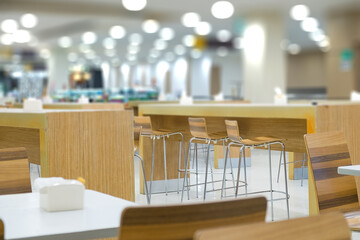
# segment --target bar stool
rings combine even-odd
[[[174,131],[159,129],[161,130],[153,130],[152,127],[151,122],[151,118],[147,116],[143,117],[134,117],[134,126],[136,127],[141,126],[142,128],[141,136],[145,137],[149,137],[153,141],[152,158],[151,174],[150,185],[150,192],[149,190],[150,200],[151,200],[152,191],[153,173],[154,168],[155,146],[156,140],[160,140],[162,137],[163,141],[164,161],[165,188],[165,192],[167,196],[168,194],[167,173],[166,150],[166,143],[165,139],[170,137],[171,136],[176,135],[180,135],[181,137],[179,152],[179,164],[181,161],[181,149],[183,149],[183,156],[185,157],[184,139],[183,135],[180,131],[174,132]],[[179,191],[179,185],[178,187],[178,193]]]
[[[144,184],[145,189],[145,193],[148,205],[149,203],[150,205],[150,198],[148,190],[148,187],[146,183],[147,182],[146,179],[144,164],[144,162],[140,155],[137,154],[137,152],[139,148],[139,141],[141,133],[141,127],[134,126],[134,156],[138,158],[140,160],[142,167],[143,176],[145,184]]]
[[[225,164],[224,169],[226,169],[227,161],[229,150],[232,145],[241,146],[240,152],[238,173],[236,186],[235,197],[238,197],[238,192],[240,175],[241,157],[241,153],[243,153],[243,157],[245,178],[245,183],[247,183],[246,175],[245,152],[245,147],[263,147],[268,148],[269,154],[269,162],[270,184],[270,189],[265,191],[247,193],[247,184],[245,184],[245,195],[250,194],[261,193],[266,192],[270,192],[271,196],[271,212],[272,220],[274,219],[273,206],[273,200],[274,202],[273,194],[274,192],[281,193],[285,194],[285,199],[276,199],[279,200],[286,200],[287,208],[287,212],[288,218],[290,218],[289,209],[289,199],[287,179],[287,173],[286,164],[284,164],[285,182],[285,192],[274,190],[272,184],[271,149],[271,145],[278,144],[282,145],[282,154],[286,163],[285,146],[282,139],[271,137],[258,137],[251,139],[242,139],[240,135],[237,121],[225,120],[226,130],[227,130],[228,138],[231,142],[229,144],[227,148],[225,159]],[[225,180],[223,177],[222,190],[221,197],[223,195]]]
[[[218,142],[222,142],[225,151],[225,143],[227,140],[226,133],[224,132],[212,133],[208,133],[208,131],[205,118],[188,118],[190,128],[190,132],[192,136],[189,142],[186,161],[185,166],[185,175],[184,179],[182,192],[181,201],[183,201],[184,189],[187,188],[187,195],[189,201],[189,188],[190,186],[186,176],[190,173],[196,173],[196,184],[192,186],[199,186],[198,177],[199,171],[198,171],[197,148],[197,143],[202,143],[207,145],[206,156],[205,179],[204,183],[204,187],[203,200],[206,200],[207,185],[209,162],[210,145],[213,144],[214,146]],[[196,168],[195,172],[189,171],[188,169],[190,154],[191,145],[195,140],[195,152]],[[212,183],[214,183],[213,173],[212,175]],[[233,177],[232,168],[231,169],[232,178]]]
[[[304,170],[306,159],[306,153],[304,153],[303,160],[292,161],[290,162],[286,162],[286,164],[293,163],[302,162],[301,173],[302,177],[301,178],[301,186],[303,186],[304,174]],[[279,182],[280,173],[281,169],[281,165],[285,164],[282,161],[281,155],[280,158],[278,169],[277,178],[277,182]]]

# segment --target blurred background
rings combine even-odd
[[[76,101],[83,95],[92,101],[103,102],[111,101],[124,102],[131,100],[175,100],[183,96],[190,96],[194,99],[244,99],[253,102],[273,102],[274,88],[279,89],[291,99],[349,99],[351,92],[360,90],[360,0],[299,1],[289,0],[231,0],[227,1],[205,0],[184,0],[180,1],[162,0],[0,0],[0,97],[11,97],[21,102],[24,98],[51,98],[54,102]]]

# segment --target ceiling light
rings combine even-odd
[[[122,0],[122,3],[125,8],[130,11],[139,11],[145,8],[146,4],[147,4],[147,0]]]
[[[202,22],[198,23],[198,24],[195,29],[195,33],[199,35],[207,35],[211,32],[212,28],[210,24],[207,22]]]
[[[16,32],[18,28],[18,24],[15,20],[11,19],[8,19],[4,20],[1,24],[1,28],[3,32],[8,33],[14,33]]]
[[[297,5],[293,7],[292,7],[290,11],[290,16],[295,20],[300,21],[304,20],[309,16],[310,12],[309,8],[305,5]]]
[[[244,42],[243,38],[239,37],[238,37],[233,40],[233,44],[234,48],[239,49],[243,49],[244,47]]]
[[[171,62],[175,60],[175,56],[174,53],[170,52],[167,52],[164,57],[166,61]]]
[[[173,39],[175,35],[175,31],[171,28],[163,28],[160,32],[159,36],[164,40],[171,40]]]
[[[79,46],[79,50],[83,53],[85,53],[91,51],[91,49],[89,45],[84,44],[80,44]]]
[[[301,47],[297,44],[290,44],[288,47],[288,52],[293,55],[296,55],[300,53],[301,51]]]
[[[20,43],[26,43],[30,42],[31,38],[30,32],[26,30],[18,30],[14,33],[13,37],[15,42]]]
[[[71,38],[67,36],[62,36],[64,37],[59,38],[58,43],[61,48],[67,48],[71,47],[72,43],[72,39]]]
[[[174,50],[176,54],[180,56],[185,54],[186,52],[186,48],[182,45],[177,45]]]
[[[150,57],[155,58],[161,57],[160,56],[161,54],[159,50],[153,49],[151,50],[150,51]]]
[[[76,62],[78,59],[78,55],[76,53],[72,52],[68,54],[68,61],[72,62]]]
[[[96,42],[97,38],[96,34],[93,32],[86,32],[82,35],[82,39],[83,43],[88,44],[92,44]]]
[[[318,43],[319,47],[326,48],[330,47],[330,42],[328,38],[329,37],[325,37],[325,39],[319,42]]]
[[[1,44],[6,45],[12,45],[13,43],[13,36],[10,34],[3,34],[0,39]]]
[[[181,20],[182,24],[186,27],[196,27],[196,26],[200,21],[200,15],[194,12],[190,12],[183,15]]]
[[[229,52],[229,51],[226,47],[222,46],[220,47],[218,47],[216,51],[218,56],[223,57],[227,56]]]
[[[23,27],[24,26],[26,28],[33,28],[38,24],[38,20],[36,16],[33,14],[27,13],[29,14],[25,14],[21,17],[20,21]]]
[[[109,33],[112,38],[117,39],[121,39],[126,35],[126,31],[124,27],[117,25],[118,26],[114,26],[110,28]]]
[[[136,54],[140,51],[140,47],[137,45],[129,45],[128,48],[128,52],[131,54]]]
[[[308,18],[304,19],[301,23],[301,27],[304,31],[309,32],[313,32],[317,30],[319,25],[317,20],[314,18]]]
[[[195,59],[197,59],[201,57],[202,53],[201,51],[197,49],[193,49],[190,54],[191,54],[191,57]]]
[[[129,41],[131,45],[139,45],[143,42],[143,38],[140,34],[136,33],[134,33],[129,36]]]
[[[51,55],[50,51],[47,49],[41,49],[39,54],[41,58],[45,59],[49,59]]]
[[[145,21],[144,21],[142,25],[142,28],[144,32],[149,33],[154,33],[158,31],[160,26],[158,21],[150,19]]]
[[[314,41],[319,42],[325,39],[326,37],[323,30],[319,29],[318,29],[315,31],[310,33],[310,38]]]
[[[127,58],[128,61],[136,61],[137,59],[136,55],[128,54],[126,58]]]
[[[226,42],[230,41],[232,37],[232,33],[228,30],[221,30],[217,32],[216,37],[218,41],[222,42]]]
[[[218,1],[213,4],[211,8],[211,12],[214,17],[220,19],[226,19],[231,17],[234,13],[234,8],[233,4],[227,1]]]
[[[154,43],[154,45],[155,49],[159,50],[163,50],[167,48],[167,44],[168,45],[166,41],[162,39],[157,39]]]
[[[116,45],[116,43],[114,39],[112,38],[105,38],[103,41],[103,47],[106,49],[114,49]]]
[[[106,49],[105,51],[105,55],[109,57],[114,57],[116,54],[116,50],[114,49]]]
[[[182,41],[185,46],[189,47],[193,47],[195,44],[195,36],[191,35],[187,35],[183,37],[183,41]]]

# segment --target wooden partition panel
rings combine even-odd
[[[134,180],[133,135],[133,117],[130,111],[91,111],[87,112],[72,112],[48,113],[47,118],[48,128],[46,134],[47,163],[42,164],[42,174],[46,176],[59,176],[73,179],[79,177],[85,178],[87,188],[95,190],[129,200],[134,201]]]

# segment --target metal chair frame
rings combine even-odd
[[[225,151],[225,143],[228,139],[227,138],[213,139],[204,138],[192,137],[189,142],[189,143],[186,160],[185,165],[186,166],[184,170],[180,169],[179,168],[179,172],[183,171],[185,172],[184,177],[182,192],[181,198],[181,202],[183,202],[184,192],[185,186],[187,189],[187,197],[189,201],[189,188],[193,186],[197,186],[196,191],[196,195],[198,198],[198,186],[200,185],[204,185],[203,201],[204,200],[206,200],[206,193],[211,191],[208,191],[207,190],[207,184],[212,182],[213,186],[213,190],[212,191],[219,191],[222,189],[216,189],[214,188],[214,184],[215,182],[219,182],[222,180],[216,181],[214,181],[213,175],[214,173],[211,167],[211,173],[212,181],[208,182],[208,176],[210,148],[211,144],[217,144],[217,142],[223,142],[223,147]],[[204,183],[199,183],[198,180],[198,174],[203,174],[203,172],[199,172],[198,165],[197,148],[197,144],[199,143],[193,143],[193,141],[200,141],[207,145],[206,156],[206,165],[204,175],[205,173],[205,179]],[[195,149],[195,156],[196,166],[195,173],[193,169],[188,169],[190,156],[191,144],[195,144],[194,151]],[[190,185],[189,184],[187,177],[188,174],[196,174],[196,184]],[[235,180],[234,178],[232,164],[231,166],[231,170],[230,174],[232,175],[232,180],[235,187]],[[224,177],[226,174],[226,167],[224,171]]]
[[[306,153],[304,153],[304,156],[303,160],[300,160],[288,162],[286,164],[301,162],[302,162],[302,163],[301,172],[302,170],[301,186],[303,186],[304,174],[304,168],[306,160]],[[277,176],[277,182],[279,182],[280,173],[281,167],[284,163],[282,163],[282,158],[280,154],[280,159],[279,164]]]
[[[236,187],[235,197],[252,194],[264,193],[265,192],[270,192],[271,196],[269,201],[271,202],[271,212],[272,222],[274,219],[273,202],[280,200],[286,200],[287,208],[287,213],[288,219],[290,218],[289,207],[289,200],[290,196],[288,192],[287,172],[286,165],[284,163],[285,181],[285,192],[276,190],[273,189],[272,180],[272,174],[271,145],[278,144],[282,145],[282,152],[280,156],[283,155],[285,161],[286,161],[285,150],[285,145],[280,141],[262,144],[254,145],[246,145],[240,142],[231,141],[227,147],[224,169],[226,169],[227,161],[230,149],[232,145],[240,146],[239,164]],[[269,154],[269,162],[270,184],[270,189],[268,190],[254,192],[248,193],[247,190],[246,168],[245,157],[245,147],[263,147],[268,148]],[[241,156],[243,152],[244,171],[245,183],[245,194],[238,194],[240,176]],[[285,194],[286,198],[273,199],[273,193],[275,192]],[[223,185],[221,195],[223,197],[224,188],[225,184],[225,180],[223,178]]]

